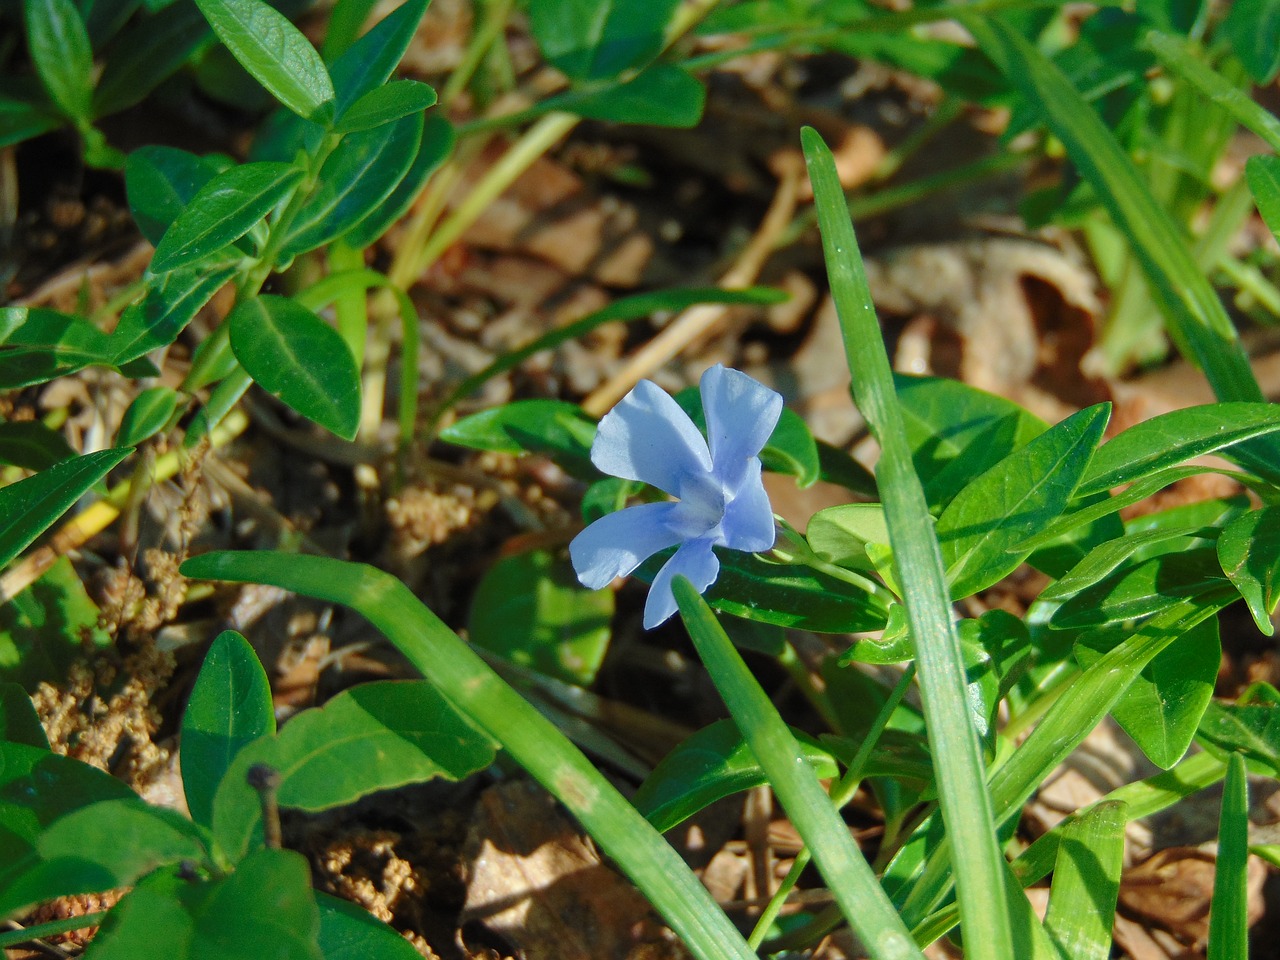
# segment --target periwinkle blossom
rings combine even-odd
[[[651,381],[640,381],[600,422],[591,452],[592,463],[607,474],[652,485],[677,499],[632,506],[600,518],[574,538],[569,550],[579,581],[596,590],[631,572],[652,555],[677,544],[679,548],[655,576],[645,605],[643,624],[649,630],[669,618],[677,609],[671,583],[676,575],[685,575],[701,593],[716,580],[720,564],[712,549],[715,545],[748,552],[768,551],[775,543],[775,519],[762,481],[760,453],[781,416],[782,396],[743,373],[716,364],[704,373],[699,386],[707,427],[707,440],[673,398]]]

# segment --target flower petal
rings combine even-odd
[[[761,477],[761,464],[758,458],[753,457],[748,462],[747,474],[734,497],[726,506],[721,526],[722,543],[732,549],[748,552],[761,552],[772,548],[776,538],[776,527],[770,502]]]
[[[736,465],[744,459],[758,456],[778,422],[783,404],[781,395],[741,372],[718,364],[705,371],[700,382],[700,391],[706,419],[711,456],[717,475],[724,481],[731,480],[729,476],[720,476],[721,464],[731,471],[738,469]]]
[[[709,474],[712,461],[705,441],[693,423],[668,394],[651,381],[642,380],[601,420],[591,452],[592,462],[602,471],[611,475],[648,483],[674,496],[679,496],[682,478],[695,474]]]
[[[601,589],[617,577],[627,575],[648,557],[681,541],[682,537],[672,521],[678,519],[679,503],[664,502],[632,506],[597,519],[575,537],[570,544],[571,560],[580,582],[589,589]]]
[[[677,606],[672,590],[672,581],[677,574],[686,576],[701,594],[715,581],[721,565],[713,552],[711,539],[699,538],[684,543],[659,571],[653,582],[646,602],[643,619],[644,629],[651,629],[659,625],[676,612]]]

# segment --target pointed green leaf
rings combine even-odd
[[[24,689],[16,683],[0,682],[0,741],[22,744],[46,750],[50,749],[47,737],[37,714],[31,699]]]
[[[24,6],[29,54],[39,76],[54,103],[72,120],[86,122],[90,119],[93,82],[92,52],[86,26],[73,0],[25,0]]]
[[[165,232],[199,190],[224,168],[213,158],[201,157],[187,151],[163,145],[146,145],[131,152],[125,165],[125,186],[130,209],[143,235],[153,246],[159,244]]]
[[[110,337],[110,354],[114,364],[123,366],[158,348],[172,344],[196,315],[235,274],[237,268],[230,264],[214,264],[177,269],[152,280],[146,296],[125,310]]]
[[[43,308],[3,307],[0,311],[0,388],[11,389],[47,382],[59,376],[67,375],[90,365],[111,363],[109,338],[92,323],[81,317]]]
[[[306,38],[284,15],[260,0],[195,0],[220,39],[244,68],[283,105],[303,118],[322,123],[331,118],[334,87],[320,55]]]
[[[560,400],[539,399],[513,402],[466,417],[441,431],[440,439],[467,448],[509,453],[542,453],[552,457],[565,469],[583,476],[599,476],[590,459],[590,448],[595,436],[596,424],[575,404]]]
[[[137,19],[115,39],[93,95],[93,109],[96,116],[112,114],[136,105],[189,60],[209,30],[206,20],[191,0],[177,0],[151,16]]]
[[[1133,482],[1190,459],[1219,451],[1245,441],[1280,431],[1280,404],[1231,402],[1190,407],[1154,417],[1129,428],[1103,445],[1095,454],[1077,492],[1077,497],[1099,493],[1121,484]]]
[[[339,117],[335,127],[336,132],[347,134],[364,131],[402,118],[410,114],[423,112],[437,102],[437,96],[433,87],[418,81],[405,79],[390,82],[374,89],[364,95]]]
[[[11,465],[34,471],[39,471],[74,456],[75,452],[67,442],[62,433],[54,430],[41,421],[15,421],[0,424],[0,463]]]
[[[1109,405],[1098,404],[1074,414],[1006,457],[958,493],[939,518],[937,532],[954,598],[967,597],[1001,580],[1018,566],[1027,555],[1008,551],[1061,514],[1069,502],[1104,431],[1109,415]]]
[[[127,408],[122,418],[117,440],[122,445],[135,446],[152,437],[166,425],[176,411],[181,395],[170,387],[158,386],[141,392]]]
[[[1247,181],[1256,203],[1257,208],[1273,235],[1280,236],[1280,158],[1273,155],[1259,155],[1248,158],[1246,162],[1246,173]]]
[[[228,317],[231,346],[241,365],[259,385],[305,416],[347,440],[355,438],[360,416],[360,377],[349,348],[338,332],[294,300],[272,294],[241,300]]]
[[[40,473],[0,489],[0,567],[5,566],[50,526],[114,467],[132,452],[130,448],[99,451],[61,462]]]
[[[217,637],[207,653],[182,719],[181,740],[182,775],[185,796],[193,820],[208,827],[212,822],[214,797],[224,776],[238,752],[249,743],[275,732],[274,709],[267,675],[254,650],[241,635],[233,631],[225,631]]]
[[[530,24],[535,40],[547,60],[574,80],[612,79],[628,69],[642,66],[661,51],[666,27],[678,4],[678,0],[531,0],[529,6]]]
[[[278,798],[281,807],[318,811],[345,804],[376,791],[437,778],[456,780],[489,766],[495,754],[494,742],[464,718],[426,681],[387,681],[362,684],[337,695],[322,707],[300,713],[283,726],[278,736],[261,738],[241,749],[220,784],[213,805],[213,831],[224,852],[234,859],[243,856],[261,830],[261,815],[254,791],[245,782],[246,771],[256,763],[266,763],[280,774]]]
[[[1246,960],[1249,956],[1249,904],[1248,875],[1249,841],[1249,793],[1246,767],[1243,756],[1234,753],[1228,761],[1219,821],[1218,843],[1214,875],[1214,886],[1209,919],[1207,960]]]
[[[402,59],[415,34],[430,0],[406,0],[352,44],[329,68],[336,94],[335,103],[336,113],[340,117],[357,101],[386,82]]]
[[[687,71],[676,66],[665,64],[655,64],[627,82],[611,85],[599,90],[572,90],[543,102],[541,109],[569,112],[586,118],[616,123],[685,128],[696,126],[701,119],[705,105],[706,91],[702,83]]]
[[[1248,513],[1231,522],[1222,532],[1217,547],[1219,560],[1223,570],[1245,599],[1259,631],[1268,636],[1273,635],[1275,629],[1271,619],[1280,601],[1280,507],[1270,506]]]
[[[151,266],[153,273],[167,272],[197,261],[220,250],[243,236],[284,198],[302,178],[302,172],[289,163],[257,162],[234,166],[216,175],[199,190],[167,230],[157,247]]]
[[[345,138],[322,164],[317,185],[291,226],[282,247],[282,256],[294,256],[319,247],[341,236],[378,208],[389,197],[416,158],[425,121],[419,112],[387,124]]]
[[[1218,592],[1228,584],[1212,550],[1201,548],[1184,553],[1166,554],[1133,564],[1122,565],[1116,572],[1075,594],[1059,606],[1050,619],[1050,626],[1056,629],[1073,629],[1095,627],[1142,618],[1182,602]]]

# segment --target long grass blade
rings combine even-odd
[[[1220,815],[1218,845],[1213,896],[1211,905],[1207,955],[1208,960],[1248,960],[1247,862],[1248,856],[1248,788],[1244,758],[1237,753],[1229,758]]]
[[[1060,841],[1045,926],[1065,956],[1077,960],[1106,960],[1111,955],[1113,926],[1123,860],[1124,832],[1127,819],[1123,803],[1107,802],[1098,805],[1066,826]]]
[[[953,623],[942,559],[922,489],[913,466],[888,361],[849,214],[831,153],[815,130],[805,128],[802,138],[816,203],[826,263],[853,380],[854,397],[882,448],[876,472],[894,554],[894,566],[901,586],[916,647],[918,675],[923,697],[928,737],[935,764],[942,815],[955,852],[952,859],[966,947],[972,960],[1005,960],[1015,954],[1006,900],[992,893],[1004,889],[1006,865],[998,845],[978,737],[970,719],[961,649]]]

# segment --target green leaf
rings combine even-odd
[[[424,122],[420,112],[364,132],[347,136],[327,158],[319,171],[317,185],[291,226],[282,246],[282,257],[294,256],[319,247],[341,236],[378,208],[390,195],[413,163],[421,140]]]
[[[1048,424],[1011,401],[951,379],[895,374],[894,379],[913,464],[923,486],[927,502],[932,509],[940,510],[965,486],[1006,457],[1048,429]]]
[[[1214,685],[1221,663],[1221,647],[1216,619],[1211,618],[1195,626],[1155,656],[1145,667],[1112,708],[1113,717],[1153,763],[1162,769],[1169,769],[1183,757],[1195,734],[1200,720],[1212,697]],[[1107,651],[1123,640],[1123,635],[1115,632],[1096,631],[1085,636],[1075,646],[1076,656],[1082,667],[1089,668]]]
[[[152,273],[163,273],[201,260],[239,239],[268,214],[301,180],[303,172],[291,164],[271,162],[256,162],[234,166],[218,174],[200,188],[162,237],[151,263]]]
[[[212,824],[214,798],[225,775],[239,751],[249,743],[275,732],[274,710],[268,677],[254,650],[241,635],[233,631],[224,631],[215,639],[206,656],[182,718],[181,738],[182,777],[185,796],[193,820],[205,826]]]
[[[598,476],[598,472],[590,462],[590,451],[597,425],[576,404],[550,399],[516,401],[463,418],[440,432],[440,439],[467,448],[509,453],[539,453],[549,456],[565,469],[579,476]]]
[[[965,659],[970,703],[976,727],[984,737],[990,737],[1001,701],[1029,666],[1032,649],[1030,634],[1022,620],[1003,610],[997,608],[986,611],[979,618],[967,618],[960,621],[959,632]]]
[[[812,516],[806,530],[806,539],[810,547],[821,558],[837,565],[867,570],[870,566],[866,550],[866,543],[888,544],[889,538],[882,505],[875,503],[854,503],[834,506],[822,510]]]
[[[43,85],[58,108],[71,120],[87,123],[91,117],[91,100],[93,84],[92,52],[86,26],[73,0],[24,0],[24,7],[29,54]]]
[[[46,750],[50,749],[47,737],[30,698],[24,689],[16,683],[0,682],[0,741],[22,744]]]
[[[372,957],[382,960],[421,960],[422,956],[411,943],[395,930],[372,915],[364,908],[333,896],[317,891],[315,896],[320,915],[320,926],[318,941],[324,960],[368,960]]]
[[[122,445],[135,446],[152,437],[165,427],[176,411],[182,395],[172,388],[158,386],[142,391],[130,404],[122,417],[117,442]]]
[[[199,190],[224,168],[212,157],[201,157],[181,149],[162,145],[145,145],[131,152],[125,164],[125,186],[130,209],[143,235],[153,246],[159,244],[165,232]]]
[[[530,24],[535,39],[545,58],[573,80],[613,79],[627,69],[642,66],[658,54],[662,48],[665,30],[678,5],[678,0],[531,0],[529,6]]]
[[[241,365],[260,386],[303,415],[346,440],[355,439],[360,413],[360,376],[348,346],[338,332],[296,301],[275,295],[264,295],[240,301],[227,318],[232,348]]]
[[[1273,777],[1280,777],[1280,705],[1269,698],[1250,703],[1234,704],[1211,701],[1201,720],[1197,735],[1201,742],[1226,753],[1238,752]]]
[[[641,786],[633,799],[637,808],[661,832],[668,831],[717,800],[768,782],[767,776],[733,721],[728,719],[715,722],[684,740],[661,761]],[[793,729],[802,757],[820,779],[832,779],[840,771],[830,750],[805,733]]]
[[[191,0],[176,0],[154,15],[139,19],[121,33],[113,43],[93,95],[93,111],[96,116],[108,115],[136,105],[187,62],[209,32],[207,22]]]
[[[1270,506],[1248,513],[1231,522],[1222,532],[1217,544],[1218,556],[1223,570],[1245,599],[1259,631],[1268,636],[1273,635],[1275,629],[1271,619],[1280,601],[1280,507]]]
[[[1249,955],[1249,900],[1248,877],[1249,839],[1249,792],[1244,758],[1236,754],[1229,757],[1220,812],[1217,853],[1215,863],[1213,896],[1210,909],[1207,954],[1207,960],[1245,960]]]
[[[0,389],[11,389],[48,382],[56,377],[71,374],[89,365],[110,363],[109,338],[92,323],[83,318],[44,308],[0,307],[0,385]]]
[[[107,917],[85,956],[87,960],[230,960],[257,956],[274,960],[325,960],[317,942],[321,919],[310,883],[308,862],[298,853],[286,850],[260,849],[244,859],[231,874],[216,880],[191,880],[165,870],[152,875],[122,899]]]
[[[481,580],[473,596],[469,624],[470,642],[510,661],[572,684],[588,687],[593,681],[609,645],[614,604],[611,590],[587,590],[580,586],[570,567],[547,550],[538,550],[499,559]]]
[[[1197,532],[1199,528],[1184,526],[1168,527],[1162,526],[1157,529],[1131,533],[1096,547],[1064,576],[1043,590],[1039,596],[1042,601],[1066,601],[1078,593],[1098,583],[1110,575],[1137,552],[1152,544],[1160,544],[1173,540],[1185,541],[1188,536]]]
[[[46,828],[61,817],[84,806],[100,801],[137,797],[126,785],[95,768],[39,747],[18,743],[0,742],[0,891],[7,887],[7,879],[24,858],[34,854],[36,842]]]
[[[40,473],[0,489],[0,568],[10,562],[132,451],[127,448],[100,451],[61,462]]]
[[[420,193],[427,180],[452,152],[457,137],[452,124],[441,115],[433,114],[425,118],[422,138],[415,157],[408,170],[386,199],[343,235],[343,242],[354,249],[363,249],[370,246],[406,213]]]
[[[706,90],[699,80],[680,67],[656,63],[629,81],[608,86],[599,90],[572,90],[542,102],[539,109],[569,112],[586,118],[615,123],[647,125],[688,129],[699,124],[705,106]]]
[[[1248,158],[1245,169],[1248,184],[1256,202],[1257,208],[1273,235],[1280,236],[1280,158],[1273,155],[1258,155]]]
[[[1100,626],[1141,618],[1170,607],[1184,600],[1192,600],[1219,591],[1227,582],[1212,550],[1203,548],[1185,553],[1160,555],[1149,560],[1123,566],[1116,572],[1077,593],[1061,604],[1048,623],[1054,629],[1074,629]]]
[[[938,520],[937,532],[954,598],[967,597],[997,582],[1014,570],[1028,554],[1009,551],[1063,512],[1084,473],[1090,457],[1102,437],[1109,415],[1109,405],[1098,404],[1075,413],[1011,454],[966,486],[950,503]]]
[[[245,774],[252,765],[265,762],[280,774],[278,801],[282,807],[318,811],[349,803],[372,792],[441,777],[456,781],[491,764],[496,749],[490,737],[462,718],[430,684],[423,681],[387,681],[362,684],[341,693],[321,707],[298,714],[276,736],[259,739],[243,747],[232,762],[214,798],[213,831],[223,851],[235,860],[244,855],[261,831],[260,809],[255,792],[246,783]]]
[[[1125,803],[1104,801],[1064,826],[1059,843],[1045,926],[1050,936],[1064,956],[1076,960],[1107,960],[1112,953],[1114,916],[1123,865],[1124,836],[1127,820]]]
[[[1127,429],[1098,449],[1077,491],[1078,497],[1102,492],[1121,484],[1133,482],[1184,461],[1219,451],[1245,441],[1280,431],[1280,404],[1230,402],[1190,407],[1154,417]]]
[[[42,681],[54,683],[64,681],[71,663],[84,655],[86,648],[102,648],[110,645],[111,635],[99,625],[100,613],[68,559],[63,556],[34,583],[0,608],[0,679],[12,681],[33,692]]]
[[[1280,3],[1275,0],[1232,0],[1221,28],[1237,58],[1242,62],[1252,78],[1259,85],[1269,84],[1280,69]],[[1236,956],[1231,953],[1221,953],[1221,957]]]
[[[307,39],[279,12],[260,0],[195,0],[218,36],[240,64],[280,103],[304,119],[322,123],[330,119],[335,92],[331,79],[319,54]]]
[[[336,94],[335,105],[337,116],[342,117],[350,107],[367,94],[384,84],[390,77],[411,43],[430,0],[405,0],[342,53],[329,68]],[[334,30],[334,22],[330,22],[330,30]]]
[[[74,456],[75,452],[61,433],[52,429],[40,421],[0,422],[0,463],[15,466],[34,471],[42,470]]]
[[[110,356],[116,365],[123,366],[158,348],[172,344],[200,310],[237,273],[234,265],[216,264],[174,270],[152,280],[146,297],[125,310],[110,337]]]
[[[391,82],[369,91],[340,115],[335,126],[335,132],[347,134],[364,131],[397,120],[414,113],[421,113],[437,103],[436,91],[427,84],[417,81],[404,79]]]

